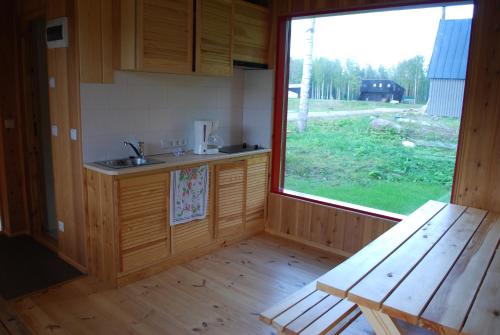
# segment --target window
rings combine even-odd
[[[457,149],[468,52],[473,4],[405,8],[357,13],[346,13],[287,19],[282,28],[285,45],[282,62],[278,62],[277,84],[283,83],[283,96],[276,105],[276,121],[274,151],[273,191],[387,217],[399,218],[410,213],[429,200],[449,201],[451,196]],[[295,94],[286,95],[287,88],[294,87]]]

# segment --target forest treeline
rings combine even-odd
[[[310,98],[317,99],[357,100],[359,96],[361,83],[362,79],[389,79],[394,81],[400,85],[405,89],[405,97],[412,99],[416,98],[416,104],[424,104],[427,102],[429,89],[429,82],[423,56],[418,56],[403,61],[393,67],[389,68],[382,66],[375,68],[369,65],[365,67],[361,67],[354,61],[349,59],[344,63],[337,59],[335,60],[324,58],[319,58],[313,59]],[[301,84],[303,61],[302,59],[291,59],[290,64],[290,69],[289,84]]]

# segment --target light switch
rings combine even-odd
[[[62,221],[58,221],[58,228],[60,232],[64,232],[64,222]]]
[[[70,131],[70,139],[74,141],[77,141],[77,130],[73,128],[71,128]]]
[[[50,126],[51,133],[52,131],[52,136],[57,136],[57,131],[58,133],[57,127],[54,123],[51,128]]]
[[[49,87],[52,88],[56,88],[56,81],[54,77],[50,77],[49,80]]]

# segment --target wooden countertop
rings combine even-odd
[[[199,155],[188,152],[181,156],[177,157],[173,156],[173,154],[165,154],[150,156],[146,157],[164,162],[162,163],[149,165],[138,167],[134,167],[118,169],[107,168],[107,167],[94,163],[85,163],[83,167],[104,174],[117,176],[156,170],[175,167],[180,167],[185,165],[189,165],[201,163],[208,163],[210,162],[249,156],[271,152],[271,149],[261,149],[257,150],[231,154],[221,153],[209,155]]]

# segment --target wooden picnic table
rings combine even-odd
[[[357,304],[377,334],[401,334],[396,319],[429,329],[439,334],[471,334],[500,335],[500,214],[473,208],[430,201],[354,255],[318,279],[317,288],[330,294],[347,299]]]

